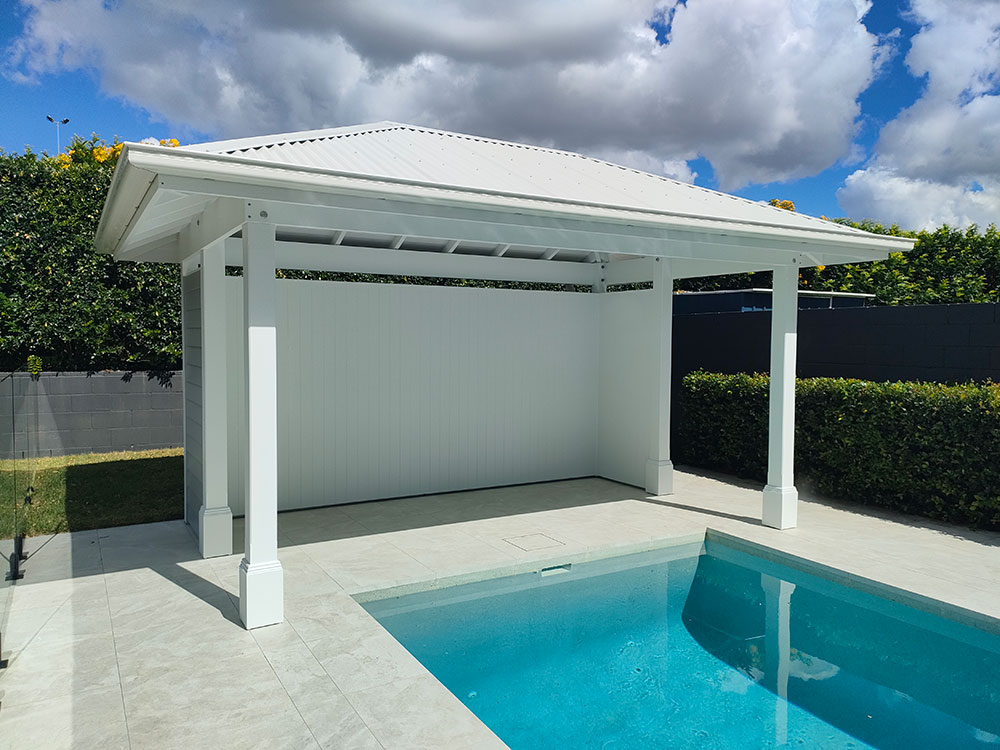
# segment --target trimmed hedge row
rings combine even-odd
[[[968,526],[1000,528],[1000,384],[949,385],[917,382],[879,383],[849,379],[813,378],[796,381],[796,484],[834,498],[884,507]],[[676,462],[711,469],[764,482],[766,478],[769,376],[696,372],[685,375],[677,404],[684,418],[678,420],[674,452]]]

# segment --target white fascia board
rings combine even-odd
[[[509,258],[448,253],[413,251],[298,242],[278,241],[276,245],[276,267],[288,269],[331,272],[476,279],[582,285],[591,286],[599,269],[598,264],[588,263]],[[242,266],[242,245],[240,239],[232,238],[226,241],[226,264],[236,266]]]
[[[388,199],[469,209],[487,209],[521,216],[542,215],[572,220],[581,218],[608,225],[643,226],[662,229],[667,227],[731,238],[737,245],[742,238],[768,239],[772,244],[804,243],[816,251],[824,249],[849,255],[856,261],[880,259],[892,252],[911,250],[915,241],[904,238],[878,235],[833,224],[807,229],[800,227],[713,218],[603,204],[565,201],[534,196],[429,184],[408,180],[384,178],[251,159],[227,155],[210,154],[143,145],[135,148],[134,161],[157,173],[209,180],[226,194],[233,194],[233,186],[239,186],[242,196],[253,186],[266,188],[269,194],[257,194],[262,199],[277,197],[273,191],[279,188],[307,194],[307,203],[325,203],[320,194]]]
[[[95,246],[98,252],[104,254],[112,254],[117,250],[126,234],[133,230],[142,217],[143,208],[151,201],[156,191],[156,172],[137,167],[130,162],[128,145],[126,146],[119,157],[105,201],[95,238]]]

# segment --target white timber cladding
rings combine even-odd
[[[593,475],[596,470],[598,369],[601,295],[473,288],[278,280],[277,285],[278,410],[278,504],[284,509]],[[234,514],[242,514],[246,421],[242,375],[243,344],[239,336],[229,336],[230,500]],[[242,324],[242,279],[226,279],[230,331]],[[642,444],[637,485],[641,484],[647,433],[635,425],[636,439]]]
[[[182,277],[182,325],[184,408],[184,427],[185,519],[197,532],[199,512],[203,499],[202,383],[201,274],[197,271]]]
[[[655,371],[659,351],[653,344],[657,335],[657,328],[650,312],[654,297],[653,289],[590,295],[600,305],[599,354],[599,387],[595,399],[599,406],[596,475],[641,487],[645,485],[651,433],[656,413]]]

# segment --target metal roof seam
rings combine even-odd
[[[778,211],[786,210],[755,201],[708,189],[691,183],[687,183],[662,175],[653,174],[610,162],[587,155],[539,146],[457,133],[410,125],[393,123],[379,128],[377,123],[356,131],[298,140],[288,139],[270,144],[252,146],[245,149],[232,149],[225,152],[231,154],[252,151],[258,152],[262,148],[269,149],[276,146],[292,146],[304,143],[316,143],[397,130],[404,130],[439,137],[445,137],[505,147],[536,151],[566,157],[573,157],[605,166],[615,167],[620,170],[646,178],[651,177],[678,187],[682,186],[709,196],[725,196],[737,203]],[[824,225],[829,222],[803,214],[796,214],[799,218],[811,223]],[[846,231],[862,232],[854,228],[839,225]],[[553,177],[548,178],[551,183]]]

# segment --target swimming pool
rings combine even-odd
[[[740,551],[725,544],[709,541],[483,582],[365,603],[366,609],[429,670],[513,750],[593,748],[612,750],[666,748],[951,748],[1000,747],[1000,637]]]

